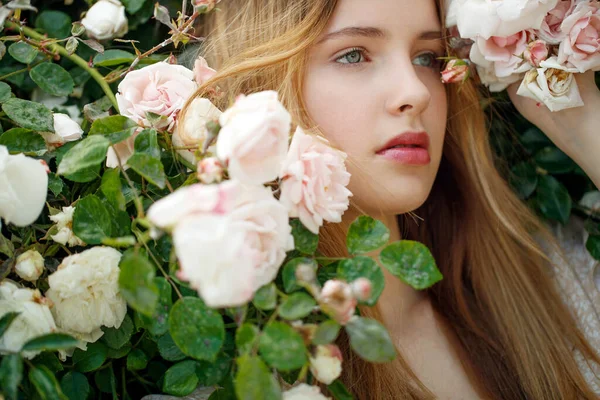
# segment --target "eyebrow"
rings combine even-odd
[[[344,36],[355,37],[386,38],[390,34],[385,30],[373,27],[347,27],[324,35],[318,42],[318,44],[329,40]],[[420,40],[442,40],[442,31],[425,31],[420,34],[418,38]]]

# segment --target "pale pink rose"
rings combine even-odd
[[[118,87],[118,92],[116,96],[121,115],[129,117],[144,127],[153,127],[163,130],[172,131],[175,125],[178,114],[187,100],[197,90],[197,85],[194,81],[194,72],[182,66],[169,64],[165,62],[159,62],[128,73]],[[146,113],[156,114],[160,117],[156,118]]]
[[[463,60],[451,59],[447,64],[445,68],[441,73],[441,79],[443,83],[453,83],[464,82],[468,78],[469,74],[469,67],[467,63]]]
[[[202,57],[198,57],[195,61],[193,70],[194,74],[194,78],[197,84],[200,85],[212,78],[216,72],[215,70],[209,67],[207,61]]]
[[[543,40],[535,40],[527,45],[527,47],[523,54],[523,58],[533,66],[535,67],[539,67],[540,63],[548,58],[548,48],[546,44]]]
[[[220,161],[214,157],[209,157],[202,160],[198,162],[197,169],[197,176],[199,180],[203,183],[208,184],[219,182],[223,179],[224,168]]]
[[[216,147],[217,155],[227,166],[230,177],[251,184],[261,184],[272,181],[277,178],[282,163],[286,156],[291,125],[291,116],[279,101],[277,91],[264,91],[246,96],[239,96],[234,105],[223,113],[219,120],[222,128],[219,134]]]
[[[330,400],[330,398],[323,395],[320,390],[318,386],[312,386],[305,383],[302,383],[288,390],[283,393],[283,400]]]
[[[537,34],[540,39],[551,45],[558,44],[564,39],[565,39],[567,34],[562,30],[561,26],[564,19],[570,12],[575,0],[560,0],[555,8],[550,11],[545,18]]]
[[[503,78],[516,74],[524,73],[531,68],[529,64],[523,60],[522,56],[526,49],[532,35],[529,31],[522,31],[507,37],[493,36],[487,40],[481,37],[476,39],[474,44],[471,49],[470,58],[472,62],[485,68],[492,68],[496,77]]]
[[[172,142],[179,155],[192,164],[196,164],[196,153],[198,150],[202,151],[206,142],[210,135],[206,124],[211,121],[218,121],[221,111],[209,100],[205,98],[197,97],[190,103],[183,119],[179,120],[172,136]],[[215,151],[215,147],[213,143],[207,150],[208,154],[213,155]]]
[[[599,3],[582,2],[577,4],[572,13],[565,18],[561,26],[561,30],[567,33],[567,37],[560,43],[558,55],[558,62],[562,64],[568,63],[568,66],[573,66],[581,73],[591,70],[595,71],[600,70],[600,8]]]
[[[137,129],[130,137],[109,147],[107,152],[106,163],[107,168],[119,168],[119,160],[122,166],[125,170],[129,168],[127,164],[128,159],[134,154],[134,145],[135,139],[143,129]]]
[[[160,229],[172,229],[175,248],[180,265],[178,277],[190,284],[210,307],[225,307],[243,305],[252,299],[256,290],[274,279],[288,251],[294,249],[293,240],[286,210],[273,196],[269,188],[258,186],[246,186],[233,179],[216,185],[193,185],[183,188],[153,204],[148,211],[148,219]]]
[[[281,169],[280,176],[282,180],[280,201],[288,208],[291,217],[299,217],[304,226],[312,232],[317,234],[324,221],[339,223],[343,214],[349,206],[349,197],[353,194],[346,188],[351,178],[345,167],[345,153],[331,148],[326,140],[313,135],[308,135],[299,127],[293,137],[290,149]]]
[[[448,16],[448,23],[456,24],[462,37],[474,39],[478,37],[488,39],[493,36],[507,37],[527,29],[539,29],[548,12],[555,7],[559,0],[453,0],[449,7]]]
[[[348,283],[338,280],[328,280],[324,285],[319,296],[319,303],[323,311],[342,325],[345,325],[353,316],[357,305],[357,301],[353,293],[352,287]]]
[[[314,353],[310,358],[310,371],[317,380],[328,385],[332,384],[341,374],[343,357],[341,351],[337,345],[330,344],[328,345],[320,345],[315,348]]]

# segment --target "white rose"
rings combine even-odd
[[[324,396],[320,391],[319,387],[315,386],[311,386],[304,383],[299,384],[301,385],[296,386],[289,390],[283,393],[283,400],[329,400],[330,398]]]
[[[73,215],[76,207],[69,206],[67,207],[62,207],[62,212],[49,216],[50,220],[56,223],[58,232],[54,235],[51,235],[52,240],[58,243],[72,247],[75,246],[85,246],[85,243],[73,233],[72,229]]]
[[[554,57],[541,63],[541,68],[533,69],[526,74],[516,94],[544,103],[550,111],[559,111],[565,109],[582,106],[583,104],[573,73],[577,69],[568,69],[558,64]]]
[[[47,299],[41,296],[39,290],[34,290],[26,288],[20,288],[9,280],[5,280],[0,283],[0,317],[9,312],[18,312],[20,313],[12,323],[8,329],[0,339],[0,352],[13,351],[19,351],[26,342],[36,337],[57,331],[56,324],[50,311]],[[31,359],[40,353],[40,351],[28,351],[23,354],[26,358]]]
[[[230,176],[246,183],[257,184],[262,184],[276,179],[288,149],[289,137],[291,125],[291,116],[279,101],[277,91],[265,91],[245,96],[240,96],[232,107],[225,111],[220,118],[221,130],[219,134],[216,147],[218,156],[227,165]]]
[[[83,131],[78,123],[71,119],[69,115],[61,113],[53,113],[54,125],[54,133],[48,132],[40,132],[50,146],[59,146],[67,142],[79,140],[83,136]]]
[[[316,347],[315,355],[310,357],[310,370],[317,380],[328,385],[337,379],[341,375],[342,369],[342,354],[338,346],[334,345],[320,345]]]
[[[66,257],[55,272],[48,277],[49,290],[45,294],[55,304],[52,310],[57,326],[62,330],[85,342],[94,342],[104,334],[100,326],[119,328],[126,314],[126,302],[120,294],[118,285],[119,271],[118,265],[121,258],[121,253],[111,247],[97,246],[79,253]]]
[[[99,40],[111,39],[117,37],[122,37],[128,32],[128,21],[125,14],[125,7],[119,1],[113,0],[100,0],[90,8],[81,22],[89,36]]]
[[[492,36],[509,36],[521,31],[529,29],[539,29],[548,12],[556,6],[558,0],[453,0],[449,8],[449,15],[448,24],[456,23],[462,38],[474,38],[479,36],[488,39]]]
[[[45,168],[38,160],[19,154],[10,156],[7,147],[0,145],[0,217],[7,223],[12,223],[18,226],[26,226],[35,222],[44,207],[47,194],[48,176]]]
[[[196,163],[195,154],[197,149],[202,150],[204,143],[208,137],[208,131],[206,127],[206,123],[212,120],[218,120],[222,112],[212,104],[209,99],[201,98],[195,98],[190,104],[183,121],[180,121],[172,137],[173,147],[194,147],[187,149],[181,149],[177,150],[182,157],[192,164]],[[208,150],[209,153],[214,153],[215,149],[213,144]]]
[[[38,251],[31,249],[18,256],[16,261],[15,270],[18,276],[25,280],[33,282],[37,280],[42,273],[44,269],[44,259]]]

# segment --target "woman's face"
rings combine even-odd
[[[447,113],[446,93],[440,78],[440,62],[435,58],[444,56],[444,45],[441,39],[441,27],[433,0],[340,0],[332,18],[320,41],[310,50],[305,79],[304,98],[308,113],[317,126],[334,145],[348,154],[348,169],[352,176],[349,189],[354,193],[353,202],[368,214],[401,214],[418,208],[426,199],[431,189],[441,160]],[[418,148],[392,147],[406,144],[418,145]]]

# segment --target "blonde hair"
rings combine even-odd
[[[471,83],[464,84],[459,95],[455,86],[448,86],[449,117],[441,164],[429,198],[415,213],[424,220],[418,226],[404,216],[399,216],[402,237],[423,242],[430,248],[445,278],[428,291],[435,310],[448,321],[464,350],[463,365],[483,397],[496,399],[591,399],[596,398],[584,379],[574,358],[573,350],[579,350],[587,360],[600,363],[599,358],[578,329],[572,315],[561,300],[552,280],[550,262],[537,241],[546,241],[556,252],[560,251],[549,231],[514,194],[495,168],[477,88]],[[270,89],[277,91],[299,125],[311,128],[310,116],[306,114],[302,96],[303,78],[307,52],[324,30],[337,4],[337,0],[230,0],[221,3],[223,10],[211,13],[199,23],[200,33],[209,38],[201,53],[219,73],[199,89],[195,96],[207,95],[209,88],[220,87],[230,96]],[[346,354],[342,379],[358,399],[434,398],[433,394],[421,383],[400,354],[394,362],[385,364],[365,363],[349,350],[346,336],[342,336],[338,342]],[[328,225],[321,230],[320,251],[331,256],[345,256],[345,239],[339,225]],[[381,319],[378,308],[362,307],[362,314]],[[215,98],[218,107],[226,108],[233,97]],[[441,19],[444,8],[441,0],[436,0]]]

